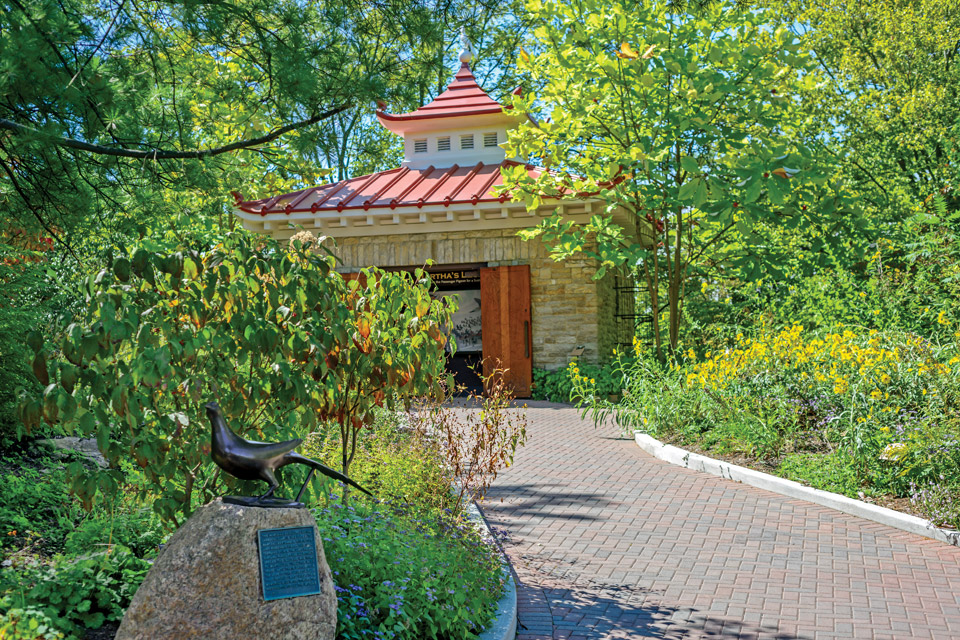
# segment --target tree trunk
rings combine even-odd
[[[669,319],[669,338],[671,355],[675,355],[678,347],[679,337],[680,309],[680,295],[683,278],[681,259],[682,229],[682,208],[677,213],[676,233],[674,251],[674,259],[668,270],[670,274],[669,299],[670,314]]]
[[[644,268],[645,278],[647,282],[647,288],[651,303],[651,315],[657,361],[663,362],[662,346],[660,330],[659,311],[658,283],[655,276],[656,270],[656,263],[655,263],[652,276],[648,263],[644,260]]]

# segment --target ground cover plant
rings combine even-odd
[[[56,629],[52,621],[40,610],[32,607],[28,608],[10,608],[4,607],[4,611],[0,616],[0,637],[11,640],[60,640],[64,638],[63,633]]]
[[[339,638],[473,638],[491,619],[505,579],[498,550],[462,519],[464,502],[451,488],[456,475],[440,442],[452,431],[437,430],[430,433],[410,427],[414,420],[405,413],[378,409],[370,430],[359,443],[354,468],[358,478],[386,499],[377,500],[355,497],[347,504],[328,484],[316,483],[310,494],[336,584],[339,603]],[[3,559],[9,561],[0,581],[0,628],[11,638],[82,638],[87,631],[117,624],[149,567],[149,561],[170,531],[139,497],[135,484],[144,482],[142,469],[132,464],[123,469],[129,485],[112,504],[97,502],[90,513],[65,491],[67,474],[60,461],[39,458],[36,469],[3,475],[7,499],[3,512]],[[334,463],[340,456],[336,423],[310,436],[304,450]],[[489,450],[501,465],[512,458],[514,438],[499,439]],[[482,401],[494,412],[506,399]],[[476,449],[467,447],[462,455],[470,456]],[[477,495],[476,481],[466,484]],[[504,432],[517,433],[496,422]]]
[[[505,579],[500,556],[471,526],[448,512],[423,509],[401,503],[373,504],[358,500],[344,506],[335,493],[316,514],[338,594],[338,639],[373,638],[473,638],[493,619]]]
[[[55,473],[49,478],[43,478],[38,467],[24,466],[14,472],[14,464],[23,464],[8,457],[3,463],[6,472],[0,476],[0,495],[5,496],[0,510],[0,549],[6,550],[17,548],[31,547],[42,553],[53,554],[63,550],[68,534],[83,520],[84,512],[70,497],[63,473]]]
[[[4,458],[0,484],[5,503],[0,510],[0,555],[4,568],[0,576],[0,638],[83,638],[87,631],[118,623],[137,588],[144,578],[159,544],[167,533],[152,510],[136,497],[130,486],[108,503],[100,503],[85,511],[80,500],[68,494],[69,480],[64,466],[72,461],[51,458],[41,450],[26,450],[18,459]],[[138,482],[138,473],[132,468],[126,468],[130,482]]]

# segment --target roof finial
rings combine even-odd
[[[466,35],[465,28],[461,27],[460,37],[462,49],[459,55],[459,60],[465,64],[469,64],[473,56],[473,50],[470,42]]]

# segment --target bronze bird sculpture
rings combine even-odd
[[[303,506],[299,501],[314,470],[334,479],[350,485],[367,494],[372,494],[350,478],[316,461],[301,455],[293,450],[302,443],[302,438],[279,443],[265,443],[247,440],[234,433],[227,425],[216,402],[210,402],[205,405],[212,429],[211,458],[222,470],[235,477],[246,480],[263,480],[269,484],[268,491],[257,498],[225,497],[223,501],[250,506],[292,507]],[[304,464],[312,469],[298,496],[296,501],[279,500],[272,497],[279,484],[275,475],[277,469],[292,463]]]

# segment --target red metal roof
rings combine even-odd
[[[381,120],[390,121],[416,120],[502,113],[504,108],[501,104],[492,99],[478,84],[468,64],[464,61],[454,79],[444,92],[431,102],[415,111],[401,114],[388,114],[378,110],[377,115]]]
[[[493,189],[503,184],[500,166],[518,166],[517,162],[505,161],[497,164],[478,163],[473,166],[457,166],[442,168],[411,169],[404,167],[349,179],[339,182],[263,199],[244,201],[239,193],[234,192],[237,208],[243,211],[264,216],[278,213],[339,211],[378,208],[421,207],[431,205],[477,204],[483,202],[505,202],[508,196],[494,194]],[[541,170],[527,164],[528,173],[536,178]]]

